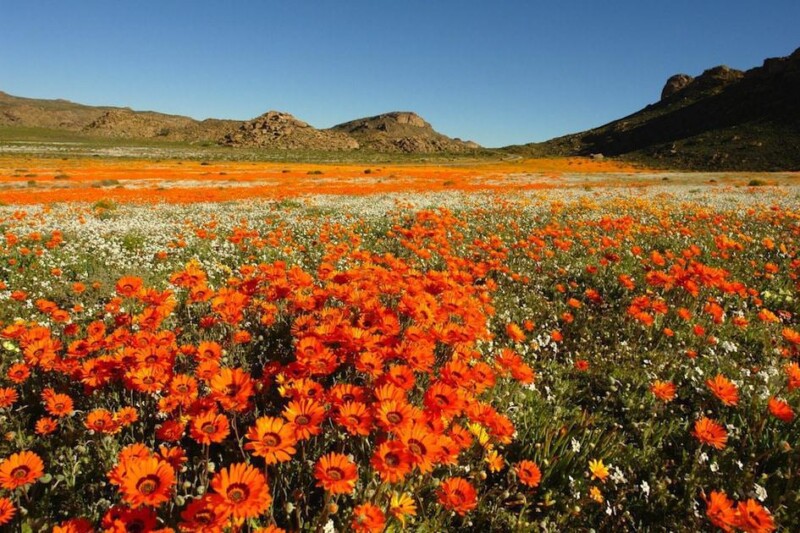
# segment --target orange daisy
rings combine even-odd
[[[376,533],[384,531],[386,523],[386,518],[381,509],[371,503],[369,502],[356,506],[353,511],[353,517],[351,523],[352,530],[359,533],[363,532],[368,533]]]
[[[712,491],[709,497],[706,501],[706,515],[715,526],[726,531],[730,531],[733,523],[734,517],[733,503],[723,491]]]
[[[398,437],[410,453],[412,463],[419,468],[420,472],[425,473],[430,472],[433,468],[434,459],[440,454],[440,448],[437,436],[433,433],[423,424],[414,424],[413,426],[404,429],[398,432]]]
[[[651,386],[651,391],[660,401],[669,402],[675,398],[676,392],[676,387],[673,383],[656,380]]]
[[[224,415],[211,411],[192,418],[189,428],[189,435],[196,441],[201,444],[208,445],[221,442],[230,434],[230,428],[228,418]]]
[[[251,375],[240,368],[223,368],[217,375],[212,378],[210,384],[214,399],[218,401],[223,409],[240,412],[247,409],[249,398],[254,394],[254,387]]]
[[[794,413],[789,404],[784,401],[771,396],[768,401],[768,408],[771,414],[783,422],[791,422],[794,418]]]
[[[56,431],[58,426],[58,422],[54,419],[49,417],[43,417],[37,421],[35,427],[35,432],[39,435],[43,436],[48,435]]]
[[[475,489],[465,478],[453,477],[447,479],[442,483],[437,491],[439,501],[444,507],[457,513],[462,516],[477,506],[477,494]]]
[[[528,460],[523,460],[515,465],[514,469],[521,483],[529,487],[534,488],[538,486],[541,480],[541,471],[535,462]]]
[[[113,414],[107,410],[102,408],[100,409],[96,409],[88,413],[85,423],[85,426],[89,429],[101,433],[113,434],[120,430],[119,424],[115,421]]]
[[[701,443],[710,445],[717,449],[721,449],[725,448],[727,441],[727,432],[724,427],[713,420],[706,417],[703,417],[695,422],[694,429],[692,433]]]
[[[332,452],[321,457],[317,462],[314,471],[314,475],[317,480],[317,486],[322,488],[332,494],[348,494],[353,492],[357,479],[357,469],[355,464],[348,458],[342,454]]]
[[[125,502],[135,508],[145,505],[157,507],[170,500],[173,487],[176,483],[174,469],[170,464],[154,457],[146,458],[133,458],[127,461],[124,466],[124,474],[120,488]]]
[[[264,457],[266,464],[289,461],[296,451],[294,446],[297,442],[293,426],[281,418],[271,417],[260,417],[248,431],[246,436],[251,442],[244,445],[245,449],[252,450],[255,456]]]
[[[218,472],[211,481],[211,487],[214,491],[213,502],[215,511],[222,514],[228,514],[237,519],[254,518],[264,513],[272,503],[272,498],[267,485],[266,479],[262,473],[252,466],[242,463],[236,463]]]
[[[5,497],[0,497],[0,525],[4,525],[11,521],[16,513],[16,508],[11,500]]]
[[[178,528],[182,531],[189,531],[201,533],[218,533],[222,531],[224,526],[228,520],[230,514],[225,512],[226,508],[218,508],[214,506],[213,497],[206,495],[191,502],[181,513],[181,521]]]
[[[413,466],[412,462],[412,457],[404,445],[398,441],[386,441],[379,445],[372,456],[371,463],[373,467],[378,473],[383,482],[396,483],[402,481],[411,470]]]
[[[325,409],[318,401],[311,399],[303,399],[290,402],[286,407],[284,411],[284,416],[293,426],[298,440],[304,440],[320,433],[321,431],[320,425],[324,419],[325,415]]]
[[[8,490],[12,490],[35,482],[44,475],[44,466],[42,460],[36,453],[29,451],[23,451],[18,453],[13,454],[0,464],[0,486]]]
[[[720,373],[712,379],[707,380],[706,384],[712,392],[724,405],[731,406],[737,406],[739,399],[738,387]]]
[[[352,435],[357,435],[366,436],[370,434],[372,427],[372,418],[366,404],[359,402],[347,402],[340,406],[334,419],[338,423],[343,426]]]
[[[735,510],[734,521],[736,527],[750,533],[768,533],[774,531],[776,527],[774,520],[770,512],[756,501],[752,499],[748,499],[747,501],[739,502]]]

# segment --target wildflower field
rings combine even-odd
[[[501,169],[335,169],[274,168],[274,183],[258,166],[259,177],[223,188],[197,176],[175,189],[151,182],[164,168],[96,184],[103,172],[55,179],[57,159],[3,163],[7,175],[0,213],[0,523],[10,531],[587,531],[796,531],[800,526],[800,302],[800,179],[795,174],[749,184],[747,176],[705,178],[651,175],[624,168],[546,168],[534,177],[510,165]],[[184,163],[195,172],[227,172],[224,164]]]

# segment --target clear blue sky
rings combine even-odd
[[[698,73],[719,63],[744,69],[759,65],[767,57],[787,55],[800,46],[800,0],[617,0],[553,1],[323,0],[242,1],[0,0],[0,90],[20,96],[67,99],[81,103],[125,106],[191,116],[248,119],[271,109],[287,111],[319,128],[392,110],[415,110],[441,132],[491,146],[537,141],[595,126],[630,113],[658,99],[664,81],[675,72]]]

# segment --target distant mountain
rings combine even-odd
[[[226,146],[286,150],[349,151],[361,149],[371,151],[401,153],[467,152],[480,148],[477,144],[450,138],[437,132],[419,116],[410,112],[398,112],[360,119],[327,129],[317,129],[287,113],[272,110],[249,121],[209,119],[200,121],[188,117],[119,107],[97,107],[73,103],[65,100],[50,100],[23,98],[0,92],[0,127],[39,128],[56,131],[65,131],[90,137],[102,137],[133,140],[142,139],[189,142],[210,142]]]
[[[329,130],[344,133],[356,139],[362,147],[381,152],[431,153],[440,152],[464,152],[473,151],[481,147],[475,143],[451,138],[435,131],[429,123],[413,112],[392,112],[371,117],[363,118],[337,125]]]
[[[215,141],[226,133],[239,125],[239,121],[209,119],[200,121],[187,117],[147,111],[134,111],[128,108],[102,106],[98,107],[78,104],[64,100],[52,100],[21,98],[0,91],[0,126],[13,127],[38,128],[83,133],[89,136],[131,139],[159,139],[175,141]]]
[[[618,156],[666,167],[697,169],[762,170],[800,170],[800,48],[790,56],[765,60],[762,66],[744,72],[721,66],[707,70],[697,77],[681,74],[670,77],[662,91],[661,100],[631,115],[594,129],[553,139],[545,142],[504,148],[509,152],[526,155],[546,156],[559,155],[564,156],[602,154],[606,156]]]

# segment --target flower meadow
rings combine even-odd
[[[800,527],[800,303],[800,197],[793,187],[668,187],[587,189],[465,194],[456,192],[313,197],[172,205],[102,202],[0,207],[0,524],[9,530],[69,532],[106,531],[477,531],[654,530],[791,531]]]

